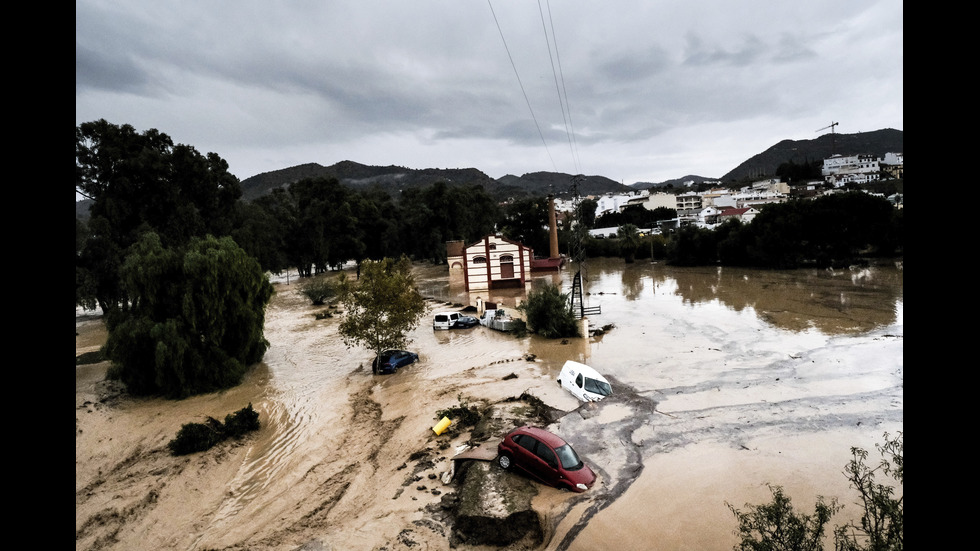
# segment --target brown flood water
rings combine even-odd
[[[228,391],[177,402],[114,396],[103,380],[106,365],[76,367],[76,549],[350,549],[449,549],[448,528],[437,513],[441,495],[455,490],[438,479],[466,435],[436,437],[432,431],[437,410],[457,405],[460,399],[498,401],[528,391],[566,414],[548,428],[566,438],[601,476],[598,485],[585,494],[567,494],[542,486],[535,500],[548,538],[540,549],[732,549],[735,523],[726,502],[738,507],[770,500],[767,483],[783,486],[799,510],[810,513],[818,495],[837,498],[846,507],[830,524],[857,518],[856,498],[842,473],[853,445],[874,452],[884,433],[903,431],[903,271],[892,267],[836,270],[765,271],[727,268],[680,268],[596,258],[585,265],[587,304],[602,309],[590,322],[609,331],[591,339],[546,340],[533,336],[520,339],[484,328],[433,332],[429,315],[410,336],[421,361],[390,376],[371,376],[369,351],[346,348],[336,334],[337,317],[320,320],[294,284],[280,284],[266,315],[267,354],[242,385]],[[250,402],[260,412],[261,430],[250,439],[184,458],[169,457],[164,447],[183,423],[227,415]],[[418,281],[433,310],[491,300],[513,310],[526,291],[467,293],[448,281],[446,266],[418,266]],[[554,382],[566,359],[588,363],[613,381],[614,396],[598,404],[581,405]],[[96,348],[105,337],[97,319],[77,321],[76,354]],[[575,267],[534,279],[561,283],[567,292]]]

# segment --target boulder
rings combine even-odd
[[[459,467],[456,478],[460,478],[456,502],[455,521],[453,525],[454,538],[469,545],[483,545],[506,546],[522,541],[534,548],[543,541],[543,533],[538,513],[532,509],[531,502],[537,491],[533,483],[523,476],[502,470],[494,461],[465,461]]]

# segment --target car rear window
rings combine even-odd
[[[436,315],[435,317],[435,321],[438,322],[445,322],[449,320],[448,316],[444,315]]]

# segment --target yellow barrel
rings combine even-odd
[[[443,417],[432,429],[436,435],[440,435],[451,425],[451,420],[447,417]]]

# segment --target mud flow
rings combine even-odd
[[[106,363],[76,366],[76,549],[446,549],[493,549],[453,539],[452,521],[444,505],[457,486],[442,481],[459,449],[472,442],[473,432],[453,427],[441,436],[433,433],[438,411],[464,403],[492,406],[498,419],[488,444],[521,421],[521,404],[507,400],[529,392],[555,412],[546,428],[565,438],[600,477],[594,489],[578,495],[535,484],[533,507],[540,519],[542,539],[534,549],[732,549],[735,523],[728,506],[769,501],[768,483],[782,485],[797,507],[809,510],[818,496],[836,497],[847,505],[856,500],[842,473],[853,445],[873,451],[885,432],[903,431],[903,272],[893,267],[775,272],[722,268],[677,268],[609,259],[534,278],[527,289],[468,293],[449,280],[446,266],[417,266],[417,280],[431,312],[494,302],[516,315],[527,290],[544,283],[559,283],[567,293],[576,270],[584,271],[586,302],[601,312],[588,320],[598,333],[590,338],[547,340],[533,335],[521,338],[483,327],[433,332],[430,315],[412,332],[409,347],[420,360],[391,375],[371,375],[371,352],[345,346],[337,333],[340,311],[308,304],[295,281],[279,282],[265,318],[269,351],[238,388],[180,401],[132,398],[104,380]],[[173,458],[165,447],[183,423],[226,415],[250,403],[260,414],[261,429],[250,437],[192,456]],[[556,377],[567,359],[591,365],[612,383],[613,396],[585,405],[557,385]],[[98,349],[106,335],[98,317],[76,316],[76,355]],[[831,523],[844,523],[858,508],[849,504]]]

